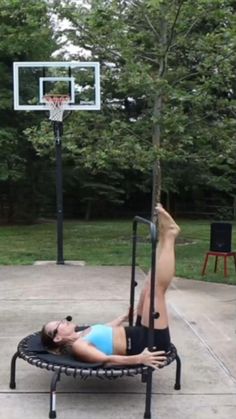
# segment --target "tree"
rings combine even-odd
[[[144,156],[146,173],[150,173],[150,164],[154,164],[153,185],[152,214],[156,200],[160,200],[161,191],[179,191],[182,187],[190,189],[194,179],[200,187],[213,186],[219,190],[227,188],[231,195],[235,193],[232,181],[232,169],[235,164],[235,146],[233,141],[235,126],[234,112],[235,94],[235,5],[233,1],[207,0],[194,1],[180,0],[140,0],[134,1],[92,0],[82,5],[66,1],[57,5],[57,12],[61,19],[66,18],[71,24],[67,31],[63,30],[63,34],[75,45],[90,53],[91,59],[102,62],[102,72],[104,121],[110,111],[109,136],[122,139],[124,151],[133,140]],[[132,98],[133,108],[141,103],[135,118],[127,117],[121,106],[131,102],[128,98]],[[230,175],[227,180],[221,178],[226,169]],[[223,156],[219,157],[219,150],[224,149]],[[79,53],[79,59],[83,59],[83,54]],[[140,163],[133,153],[135,162]],[[161,177],[161,165],[164,170]],[[62,39],[58,32],[58,40]]]
[[[32,61],[47,60],[57,47],[53,36],[49,5],[43,0],[36,1],[32,0],[2,0],[0,6],[0,76],[1,80],[0,91],[0,119],[1,123],[0,134],[0,190],[1,198],[5,203],[1,216],[6,216],[10,222],[15,217],[19,217],[19,213],[26,216],[35,212],[39,198],[36,192],[36,182],[38,171],[42,165],[38,160],[33,148],[24,135],[24,131],[27,126],[34,125],[42,118],[34,113],[16,112],[12,110],[13,97],[12,74],[12,66],[14,61]]]

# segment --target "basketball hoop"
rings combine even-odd
[[[51,121],[55,121],[62,122],[63,118],[63,114],[65,105],[69,102],[70,98],[68,95],[60,95],[55,94],[49,95],[48,94],[44,96],[45,103],[46,102],[47,103],[49,107],[49,112],[50,114],[49,118]]]

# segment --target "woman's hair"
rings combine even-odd
[[[59,344],[53,340],[53,336],[48,335],[48,333],[46,331],[46,326],[45,324],[42,328],[41,333],[41,341],[43,345],[44,346],[49,350],[54,351],[59,349]]]
[[[45,324],[42,328],[41,333],[41,341],[44,347],[49,351],[59,354],[65,354],[63,355],[72,354],[71,345],[67,343],[55,342],[53,336],[48,335],[48,334],[46,331],[46,326]]]

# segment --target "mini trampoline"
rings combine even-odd
[[[41,342],[41,332],[36,332],[22,339],[18,345],[17,352],[13,355],[11,363],[11,368],[10,389],[16,389],[16,362],[17,358],[21,358],[30,364],[42,369],[45,369],[54,373],[51,380],[50,393],[50,403],[49,418],[56,418],[56,389],[57,383],[60,379],[62,374],[76,378],[86,379],[89,377],[96,377],[102,379],[114,379],[126,376],[133,377],[141,373],[143,383],[147,381],[149,367],[142,365],[119,367],[116,366],[107,368],[100,364],[90,364],[79,361],[72,356],[68,355],[55,355],[48,352],[43,346]],[[174,387],[176,390],[180,389],[180,360],[175,347],[172,343],[167,359],[166,366],[176,360],[176,378]]]
[[[22,339],[19,343],[16,352],[13,356],[11,361],[10,382],[10,389],[16,389],[16,362],[17,358],[22,359],[33,366],[53,372],[50,388],[50,401],[49,418],[56,418],[56,389],[57,383],[61,378],[62,374],[76,378],[86,379],[90,377],[94,377],[111,380],[126,376],[133,377],[140,374],[143,383],[146,383],[146,394],[144,418],[151,419],[151,408],[152,378],[153,368],[144,365],[116,366],[112,366],[106,367],[102,364],[98,363],[94,364],[82,362],[71,355],[56,355],[48,352],[41,342],[41,332],[35,332]],[[137,284],[135,278],[136,231],[138,222],[149,224],[151,228],[152,254],[151,285],[151,301],[152,299],[152,286],[154,292],[155,264],[156,230],[155,225],[149,221],[139,217],[135,217],[133,226],[134,233],[132,267],[129,324],[133,325],[134,289]],[[178,391],[181,387],[180,381],[181,371],[181,362],[175,346],[171,343],[170,349],[167,355],[167,359],[164,366],[167,366],[176,360],[176,368],[174,389]],[[153,321],[158,315],[154,310],[153,301],[150,305],[150,314],[149,349],[151,350],[153,346],[152,342],[153,336]],[[79,329],[85,329],[85,326]]]

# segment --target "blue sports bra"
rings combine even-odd
[[[101,324],[98,324],[91,326],[91,329],[88,334],[82,337],[82,339],[93,345],[99,350],[107,355],[112,355],[113,353],[113,330],[111,326]]]

